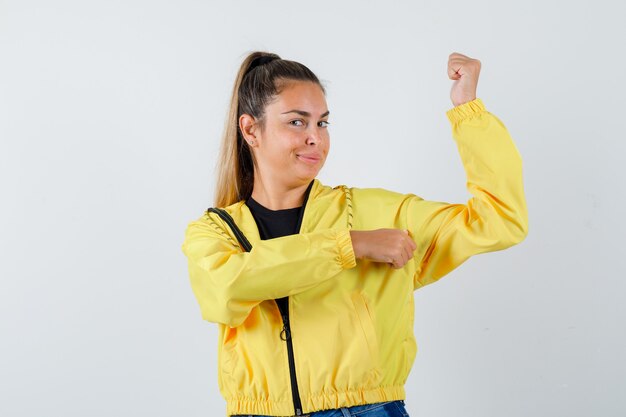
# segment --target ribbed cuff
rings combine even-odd
[[[351,239],[350,230],[343,230],[338,233],[337,238],[338,248],[339,246],[340,259],[343,269],[348,269],[352,268],[356,266],[356,260]]]
[[[481,112],[486,111],[484,104],[480,98],[477,98],[473,100],[462,104],[451,109],[446,112],[446,114],[451,124],[453,125],[464,119],[468,118],[474,115],[480,114]]]

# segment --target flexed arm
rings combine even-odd
[[[354,201],[367,208],[362,219],[378,219],[377,224],[394,228],[352,232],[356,258],[364,257],[380,262],[388,262],[393,268],[402,268],[411,261],[410,265],[415,272],[413,279],[415,289],[434,282],[457,267],[472,255],[504,249],[522,241],[528,233],[528,216],[523,187],[521,157],[505,126],[497,117],[487,111],[481,99],[475,98],[480,62],[459,54],[450,54],[448,76],[455,81],[450,97],[456,106],[446,113],[467,175],[467,189],[473,196],[465,205],[425,200],[413,194],[400,194],[378,189],[353,189]]]
[[[487,111],[481,99],[475,97],[476,85],[481,62],[453,52],[450,56],[448,67],[449,77],[456,80],[451,92],[451,98],[455,106],[446,113],[452,127],[452,135],[456,142],[467,177],[467,189],[474,196],[465,204],[454,204],[424,200],[416,196],[408,200],[407,211],[407,226],[415,238],[418,248],[423,247],[414,278],[414,289],[433,282],[457,267],[472,255],[505,249],[524,240],[528,232],[528,215],[523,185],[522,159],[506,127],[496,116]]]
[[[189,271],[192,288],[200,306],[203,318],[208,321],[221,323],[234,327],[243,323],[253,308],[264,300],[280,298],[302,292],[336,275],[344,269],[356,266],[349,230],[327,229],[313,232],[291,235],[257,242],[250,252],[244,252],[232,241],[215,229],[206,216],[189,224],[186,230],[182,250],[188,259]]]

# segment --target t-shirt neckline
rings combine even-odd
[[[303,207],[302,206],[291,208],[275,210],[270,209],[262,205],[250,196],[247,201],[246,204],[253,207],[254,209],[263,213],[276,215],[277,214],[289,214],[299,210]]]

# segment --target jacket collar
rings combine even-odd
[[[324,185],[316,178],[312,182],[309,193],[304,202],[304,211],[301,220],[300,233],[306,233],[314,230],[320,218],[333,202],[333,198],[327,198],[336,192],[331,187]],[[244,199],[224,209],[232,216],[234,221],[246,236],[251,243],[261,240],[258,228],[249,207],[245,203]]]

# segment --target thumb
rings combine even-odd
[[[408,229],[405,229],[403,230],[405,234],[408,234]]]

